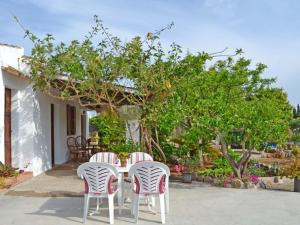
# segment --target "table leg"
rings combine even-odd
[[[120,201],[121,203],[121,207],[123,207],[124,203],[124,173],[119,173],[118,176],[118,199],[122,199]],[[121,208],[119,208],[119,214],[121,214]]]

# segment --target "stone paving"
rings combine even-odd
[[[170,213],[167,217],[167,224],[176,225],[238,225],[299,225],[300,217],[299,211],[300,203],[300,194],[292,192],[275,191],[248,189],[230,189],[213,187],[200,183],[195,183],[191,185],[178,183],[171,183],[170,190]],[[61,225],[82,224],[83,199],[79,197],[26,197],[2,195],[0,198],[0,224],[7,225],[53,225]],[[142,206],[140,210],[139,224],[143,225],[160,224],[160,217],[159,213],[155,214],[148,212],[146,206]],[[105,201],[100,210],[100,213],[89,217],[86,224],[90,225],[103,224],[108,224],[108,213],[107,204]],[[118,215],[118,210],[115,210],[115,224],[120,225],[134,224],[134,221],[129,212],[130,203],[126,203],[122,215]],[[94,202],[91,207],[96,207]],[[157,211],[160,205],[157,204]]]
[[[78,164],[71,162],[55,167],[54,169],[35,177],[16,186],[11,189],[7,192],[3,194],[13,196],[38,197],[82,197],[83,184],[82,180],[78,177],[76,172]]]
[[[299,212],[300,204],[300,193],[289,192],[285,191],[276,191],[257,189],[235,189],[214,187],[204,183],[198,182],[191,184],[184,184],[177,182],[170,182],[170,213],[167,217],[167,224],[176,225],[193,224],[214,225],[300,225],[300,216]],[[34,224],[41,225],[57,225],[82,224],[83,204],[82,192],[83,186],[82,182],[76,175],[77,164],[69,163],[64,165],[56,167],[55,169],[16,186],[9,191],[0,194],[0,225],[30,225]],[[144,204],[140,209],[139,225],[160,224],[160,213],[154,214],[148,211]],[[124,207],[122,215],[118,215],[118,210],[115,210],[115,224],[134,224],[134,220],[130,214],[130,202],[127,202]],[[100,214],[96,214],[88,218],[87,224],[108,224],[108,216],[107,201],[101,207]],[[159,213],[159,202],[156,209]],[[91,207],[95,207],[94,201]]]

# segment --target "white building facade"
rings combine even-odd
[[[32,171],[34,176],[50,169],[55,165],[62,164],[70,159],[70,154],[66,143],[69,136],[87,135],[88,131],[88,118],[85,114],[84,109],[81,109],[77,103],[61,101],[50,97],[42,93],[34,91],[28,77],[22,75],[27,73],[26,68],[21,62],[21,58],[24,53],[24,49],[16,46],[0,44],[0,141],[0,160],[1,162],[26,171]],[[76,129],[72,135],[67,136],[67,105],[75,107],[75,124]]]

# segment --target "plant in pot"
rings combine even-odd
[[[129,154],[128,152],[120,152],[117,154],[120,161],[121,167],[126,167],[127,165],[127,161]]]
[[[182,182],[185,183],[192,183],[193,173],[194,173],[196,169],[199,164],[199,161],[195,159],[191,158],[187,158],[182,161],[183,169],[182,176]]]
[[[138,150],[139,149],[137,144],[130,140],[126,140],[126,142],[125,143],[121,143],[114,145],[114,149],[113,149],[116,153],[120,161],[122,167],[126,167],[127,165],[127,160],[129,156],[130,153]]]

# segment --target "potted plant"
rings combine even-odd
[[[122,167],[126,167],[127,163],[127,159],[128,159],[130,153],[136,151],[137,151],[138,147],[133,141],[129,140],[128,139],[125,143],[121,143],[117,144],[114,145],[113,150],[117,154],[120,161]]]
[[[121,167],[126,167],[127,165],[127,161],[129,154],[128,152],[120,152],[117,154],[120,161]]]
[[[192,183],[193,173],[194,173],[196,168],[198,164],[198,160],[196,160],[192,158],[187,158],[183,160],[183,169],[182,176],[183,174],[182,181],[184,183]]]

